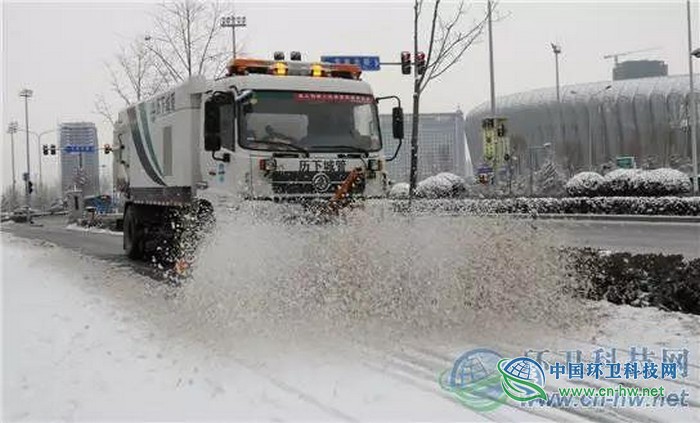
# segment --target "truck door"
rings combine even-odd
[[[234,159],[235,141],[235,115],[233,94],[224,92],[215,92],[205,101],[204,114],[204,140],[207,157],[203,163],[207,164],[204,169],[209,187],[216,188],[230,187],[233,182]]]

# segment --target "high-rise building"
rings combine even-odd
[[[418,168],[417,177],[418,181],[442,172],[449,172],[464,177],[471,176],[471,166],[467,166],[466,140],[464,126],[464,119],[461,110],[451,113],[443,113],[421,114],[419,122],[418,155]],[[387,163],[387,169],[390,179],[395,182],[409,182],[410,174],[410,143],[412,123],[412,115],[406,114],[404,122],[404,131],[405,139],[397,157],[394,161]],[[399,141],[392,138],[392,115],[380,115],[380,122],[383,138],[385,155],[389,158],[395,151]]]
[[[61,175],[61,187],[63,192],[76,188],[82,190],[84,196],[100,195],[99,180],[99,154],[97,132],[95,124],[91,122],[72,122],[60,124]],[[92,152],[74,152],[84,146],[92,146]]]

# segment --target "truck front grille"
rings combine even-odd
[[[283,171],[275,171],[271,172],[272,190],[274,194],[305,194],[332,195],[348,176],[350,172],[305,172]],[[351,190],[351,194],[360,194],[364,193],[365,183],[364,179],[359,179]],[[328,186],[324,189],[319,189],[319,185],[324,185],[324,181],[328,181]]]

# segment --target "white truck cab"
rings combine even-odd
[[[352,184],[347,195],[360,199],[385,196],[388,187],[382,140],[375,97],[368,83],[360,80],[361,71],[357,66],[276,60],[237,59],[229,64],[227,77],[213,81],[195,77],[172,89],[120,111],[114,134],[115,185],[122,195],[124,210],[124,247],[131,258],[143,258],[152,248],[146,244],[169,242],[168,227],[176,226],[170,221],[184,211],[196,211],[200,217],[210,215],[219,203],[232,204],[245,200],[299,201],[328,201],[354,169],[362,176]],[[394,137],[403,138],[403,115],[399,106],[393,109]]]

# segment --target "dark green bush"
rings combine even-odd
[[[680,255],[613,253],[603,253],[589,249],[580,249],[573,254],[573,266],[582,287],[588,287],[579,291],[588,298],[595,300],[606,300],[616,304],[626,304],[636,306],[652,306],[671,311],[700,314],[700,259],[687,261]]]

